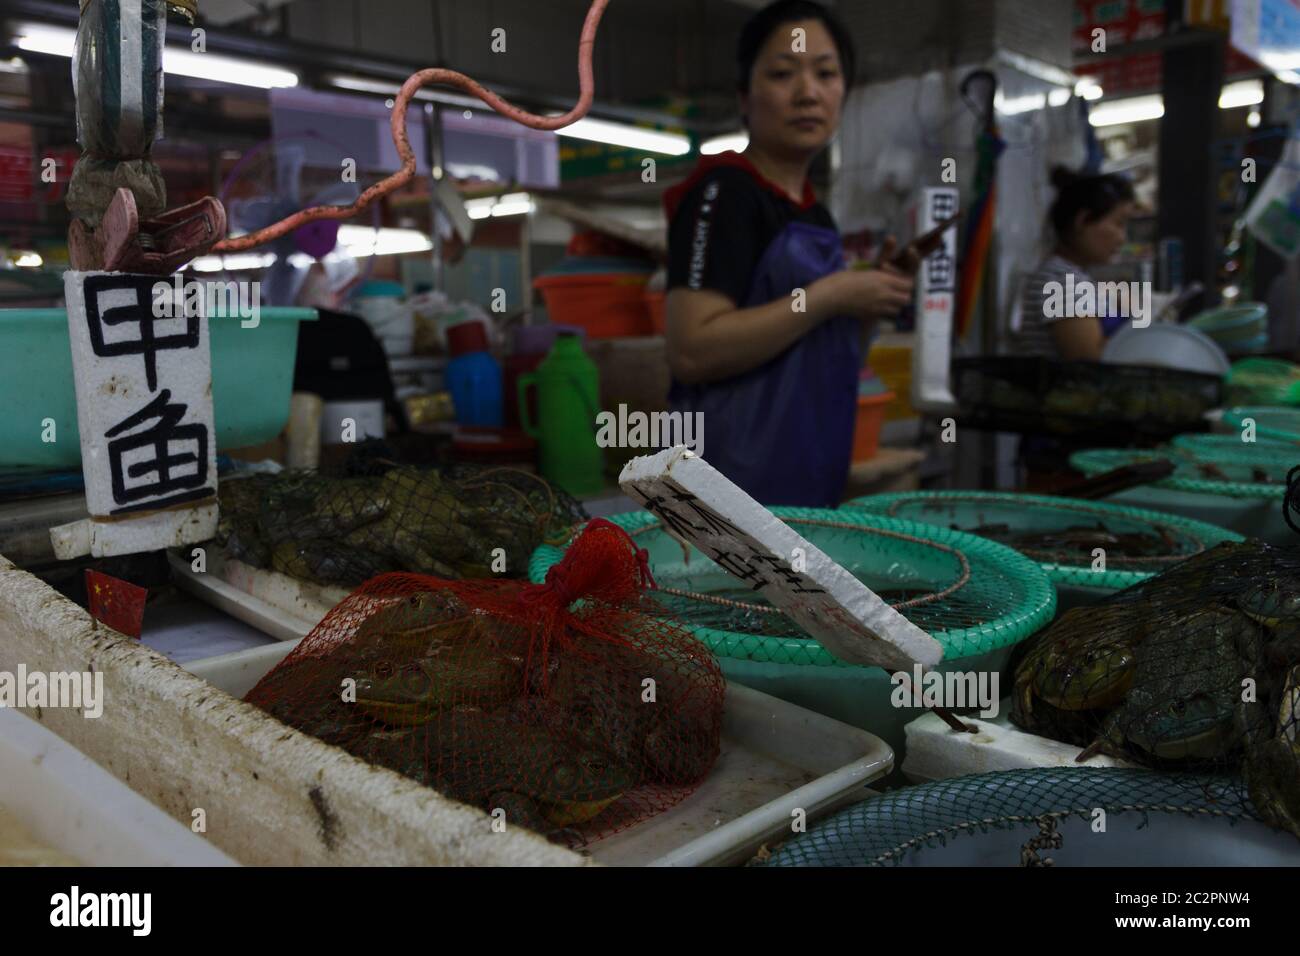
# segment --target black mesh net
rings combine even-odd
[[[1300,551],[1249,542],[1224,544],[1094,606],[1071,610],[1031,641],[1016,670],[1011,720],[1024,729],[1082,747],[1080,763],[1100,753],[1156,769],[1198,774],[1206,779],[1228,777],[1235,781],[1223,799],[1251,803],[1264,821],[1300,836],[1300,606]]]
[[[407,571],[452,579],[526,576],[530,554],[542,543],[562,543],[586,517],[576,500],[534,474],[513,469],[460,466],[436,470],[371,463],[367,473],[351,477],[330,477],[304,471],[255,476],[222,482],[219,539],[230,555],[246,563],[324,585],[355,586],[382,572]]]
[[[858,803],[785,842],[761,852],[754,865],[787,866],[983,865],[990,866],[1104,865],[1202,863],[1295,863],[1299,852],[1290,837],[1281,838],[1260,826],[1253,811],[1236,800],[1233,780],[1134,769],[1098,768],[1040,768],[967,776],[901,789]]]

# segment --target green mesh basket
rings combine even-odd
[[[1236,435],[1210,434],[1186,434],[1174,437],[1170,443],[1172,447],[1188,452],[1194,457],[1217,461],[1225,458],[1230,460],[1246,444]],[[1300,446],[1289,442],[1270,438],[1257,438],[1252,446],[1283,457],[1294,456],[1300,461]]]
[[[1300,405],[1300,365],[1276,359],[1255,357],[1240,360],[1234,363],[1227,379],[1227,393],[1229,403],[1242,405]]]
[[[1221,542],[1242,540],[1236,533],[1208,524],[1153,511],[1097,502],[1041,495],[972,491],[921,491],[863,497],[849,502],[844,507],[978,534],[1009,546],[1037,562],[1056,584],[1110,591],[1124,589]],[[1105,570],[1095,570],[1091,551],[1099,546],[1105,553]]]
[[[1250,806],[1223,799],[1231,791],[1231,782],[1209,783],[1203,777],[1114,768],[1036,768],[968,776],[896,790],[858,803],[776,848],[759,866],[1031,866],[1048,864],[1096,866],[1297,865],[1300,861],[1300,843],[1293,835],[1266,828]],[[1094,830],[1100,810],[1105,811],[1103,831]]]
[[[1240,432],[1248,418],[1256,423],[1256,436],[1287,442],[1293,444],[1300,444],[1300,409],[1277,407],[1264,405],[1231,408],[1224,413],[1223,422]]]
[[[1007,547],[970,535],[922,524],[859,512],[779,507],[771,511],[900,610],[903,615],[942,644],[945,661],[980,655],[1015,644],[1051,620],[1056,606],[1055,589],[1038,565]],[[637,511],[610,519],[632,534],[638,545],[649,552],[651,568],[659,589],[651,594],[720,657],[735,660],[847,668],[791,620],[693,548],[688,562],[681,545],[664,531],[655,515]],[[545,545],[533,553],[529,576],[540,583],[563,550]]]
[[[1300,460],[1300,447],[1294,453],[1274,446],[1263,446],[1231,440],[1220,449],[1172,447],[1147,451],[1111,449],[1097,449],[1074,453],[1070,459],[1071,467],[1090,476],[1137,463],[1164,459],[1174,462],[1175,472],[1166,479],[1153,483],[1151,487],[1240,499],[1272,499],[1280,501],[1285,492],[1287,474]]]

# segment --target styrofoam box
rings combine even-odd
[[[961,720],[976,729],[976,733],[965,733],[953,730],[935,714],[929,712],[906,726],[906,756],[902,766],[903,773],[910,780],[920,783],[968,775],[1018,769],[1080,766],[1075,761],[1082,748],[1026,732],[1010,723],[1011,700],[1006,698],[1000,702],[998,716],[989,720],[962,715]],[[1087,761],[1087,767],[1129,767],[1137,765],[1098,754]]]
[[[0,802],[35,839],[88,865],[136,866],[234,866],[235,861],[146,800],[39,722],[15,710],[0,708]]]
[[[592,845],[593,858],[609,864],[724,865],[745,861],[765,842],[789,834],[793,809],[802,808],[809,819],[869,795],[866,784],[891,772],[895,755],[878,736],[731,682],[727,687],[721,755],[710,778],[683,803],[633,828]],[[240,698],[296,645],[343,595],[269,571],[252,568],[215,552],[208,556],[207,572],[197,574],[179,553],[170,555],[174,578],[182,588],[284,642],[185,664],[188,670]]]
[[[809,821],[871,794],[866,784],[891,772],[894,753],[876,736],[741,686],[727,685],[721,754],[709,778],[686,800],[636,826],[588,846],[594,860],[611,865],[698,866],[738,864],[752,857],[762,844],[789,836],[795,810],[802,809]],[[298,643],[290,641],[187,664],[187,670],[233,696],[242,697]]]

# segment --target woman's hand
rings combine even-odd
[[[835,314],[850,315],[865,321],[893,318],[912,302],[914,286],[913,280],[892,266],[885,266],[864,270],[846,270],[827,276],[813,286],[823,286]]]
[[[916,249],[910,245],[906,247],[900,261],[896,264],[892,260],[896,257],[898,246],[895,237],[889,236],[883,241],[879,261],[882,265],[888,265],[894,269],[910,277],[915,275],[919,269],[922,260]]]

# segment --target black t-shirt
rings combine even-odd
[[[772,241],[793,221],[835,229],[835,222],[828,210],[807,193],[804,204],[798,204],[740,166],[720,166],[710,170],[691,187],[671,216],[669,239],[668,288],[708,289],[727,295],[737,306],[745,306],[757,267]]]
[[[694,416],[702,457],[763,505],[838,506],[849,469],[861,358],[861,324],[851,316],[831,316],[760,366],[726,379],[690,384],[675,380],[669,397],[672,411]],[[665,196],[670,222],[669,288],[717,291],[743,309],[774,302],[843,267],[843,250],[831,216],[806,186],[802,202],[795,202],[778,187],[763,179],[742,156],[731,155],[707,159],[698,173]]]

